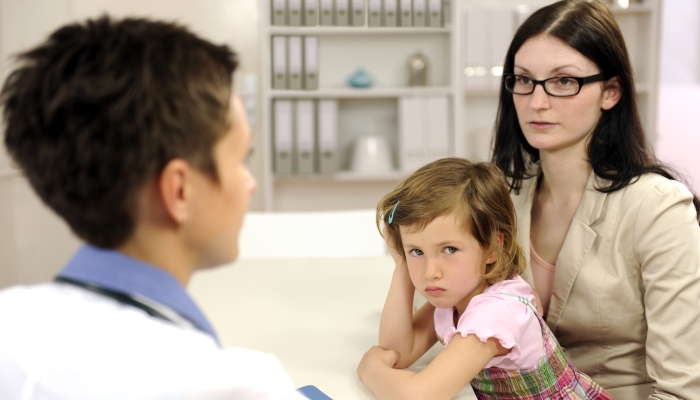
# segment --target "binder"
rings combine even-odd
[[[333,26],[333,0],[320,0],[320,12],[319,10],[320,25],[325,26]]]
[[[299,174],[312,174],[314,170],[315,118],[314,111],[314,104],[312,100],[297,100],[295,110],[295,119],[296,147],[294,152],[296,169]]]
[[[428,25],[431,27],[442,27],[442,0],[429,0],[428,9],[429,7],[428,14]]]
[[[426,106],[426,99],[421,97],[402,97],[399,101],[399,166],[402,171],[407,172],[412,172],[426,163],[427,155],[424,139],[427,135],[426,130],[425,114]]]
[[[272,85],[273,89],[286,89],[287,77],[287,41],[285,36],[273,36],[272,41],[273,41],[272,50],[272,60],[273,70]]]
[[[426,0],[413,0],[413,26],[418,27],[424,27],[427,25],[426,12]]]
[[[365,0],[351,0],[352,17],[352,26],[365,26],[365,13],[366,7]]]
[[[293,26],[302,26],[302,0],[288,0],[288,15],[289,21],[288,25]]]
[[[302,38],[299,36],[288,36],[289,52],[289,88],[293,90],[302,90]]]
[[[487,64],[488,66],[490,58],[489,47],[491,43],[490,34],[490,21],[488,9],[483,7],[474,6],[468,8],[463,15],[465,29],[462,30],[467,37],[464,37],[465,49],[464,54],[466,58],[464,62],[465,86],[469,89],[484,89],[490,87],[490,80],[487,75],[488,71]]]
[[[318,103],[318,138],[319,160],[319,171],[322,173],[333,173],[337,171],[338,157],[338,127],[337,122],[338,104],[336,100],[320,100]]]
[[[449,156],[449,134],[450,130],[449,99],[445,96],[439,97],[431,97],[427,99],[427,128],[425,132],[427,136],[425,139],[428,145],[428,158],[426,162],[437,160]]]
[[[314,26],[318,25],[318,0],[304,0],[303,3],[304,21],[304,25],[309,26]]]
[[[286,0],[272,0],[272,25],[277,25],[281,26],[286,25],[286,15],[287,11],[286,6]]]
[[[400,9],[399,12],[400,14],[399,18],[401,27],[412,27],[412,9],[411,4],[412,0],[399,0],[399,5]]]
[[[396,27],[398,23],[398,7],[397,0],[384,0],[384,26],[391,27]]]
[[[274,162],[275,172],[278,174],[292,174],[293,129],[292,100],[276,100],[274,103],[274,148],[275,153]]]
[[[443,0],[442,10],[443,16],[443,26],[447,26],[451,25],[452,19],[452,0]]]
[[[340,26],[347,26],[349,23],[349,0],[335,0],[335,25]]]
[[[306,36],[304,39],[304,89],[310,90],[314,90],[318,89],[319,79],[318,72],[318,48],[319,42],[317,36]]]
[[[381,16],[382,0],[369,0],[368,6],[369,10],[368,11],[368,25],[371,27],[377,27],[381,26]]]
[[[490,82],[490,86],[494,89],[500,89],[505,57],[511,41],[515,33],[515,13],[513,8],[509,7],[493,7],[490,11],[491,20],[490,33],[491,42],[490,47],[490,63],[488,67]]]

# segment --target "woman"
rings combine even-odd
[[[645,138],[636,104],[633,76],[623,37],[610,9],[600,1],[561,1],[536,11],[517,31],[506,56],[492,160],[507,174],[517,214],[519,238],[529,264],[523,275],[540,296],[545,317],[573,364],[607,389],[617,399],[662,399],[697,398],[700,388],[700,275],[698,201],[685,186],[675,181],[670,170],[657,162]]]

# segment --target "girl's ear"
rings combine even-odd
[[[498,257],[496,252],[493,248],[489,248],[486,260],[486,264],[491,264],[496,262]],[[504,235],[501,231],[497,235],[496,239],[498,243],[501,247],[503,247],[504,241]]]

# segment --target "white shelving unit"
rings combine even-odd
[[[633,66],[638,104],[644,127],[651,143],[654,143],[656,135],[656,122],[658,90],[658,75],[660,47],[660,28],[661,0],[630,0],[627,7],[619,6],[626,1],[614,1],[611,8],[623,33]],[[495,89],[469,89],[463,86],[464,103],[463,118],[463,125],[468,147],[467,156],[473,159],[485,160],[489,158],[490,141],[496,118],[499,91]],[[527,5],[532,11],[553,1],[531,0],[460,0],[462,13],[471,6],[510,6]],[[465,77],[460,75],[463,85]]]
[[[398,166],[398,99],[402,97],[444,95],[450,99],[451,155],[478,160],[488,159],[490,142],[498,105],[498,89],[465,89],[463,30],[461,12],[471,6],[528,6],[532,11],[552,1],[543,0],[451,0],[450,23],[442,28],[345,26],[272,26],[270,16],[271,0],[260,0],[262,58],[262,147],[264,170],[259,180],[266,211],[296,211],[371,208],[407,174],[400,172],[373,174],[350,172],[349,166],[354,139],[364,134],[386,134],[393,149],[394,166]],[[273,169],[272,103],[277,99],[337,99],[338,106],[340,172],[332,174],[294,175],[276,176]],[[645,129],[653,143],[655,132],[658,78],[661,0],[630,0],[628,8],[615,4],[611,6],[624,35],[634,68],[638,102]],[[271,41],[273,36],[319,36],[319,88],[315,90],[273,90],[271,82]],[[419,49],[429,60],[428,87],[409,87],[406,60]],[[374,85],[367,89],[351,89],[345,81],[360,65],[375,78]]]
[[[463,97],[458,66],[459,43],[456,34],[459,28],[456,17],[459,7],[458,1],[445,2],[451,6],[451,20],[443,27],[377,27],[361,26],[271,26],[271,0],[260,0],[262,50],[262,121],[264,172],[259,184],[263,194],[265,211],[296,211],[371,208],[407,174],[398,170],[384,173],[357,173],[349,170],[354,140],[365,134],[378,134],[386,136],[391,146],[394,167],[398,169],[398,100],[403,97],[422,96],[445,96],[449,99],[450,131],[450,144],[453,149],[465,148],[461,134],[461,114]],[[339,172],[331,174],[291,175],[276,175],[273,168],[273,150],[272,105],[276,99],[334,99],[338,101],[339,159]],[[271,42],[273,36],[317,36],[319,40],[319,88],[315,90],[273,90],[271,80]],[[428,60],[428,87],[409,87],[408,58],[420,50]],[[372,87],[364,89],[351,88],[345,81],[360,66],[375,79]],[[450,155],[465,156],[464,152],[453,151]]]

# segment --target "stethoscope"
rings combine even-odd
[[[148,314],[156,318],[175,324],[175,322],[160,312],[149,306],[140,302],[129,296],[122,293],[87,283],[59,276],[54,279],[55,282],[63,283],[79,287],[86,290],[90,291],[115,300],[120,303],[140,309],[144,311]]]

